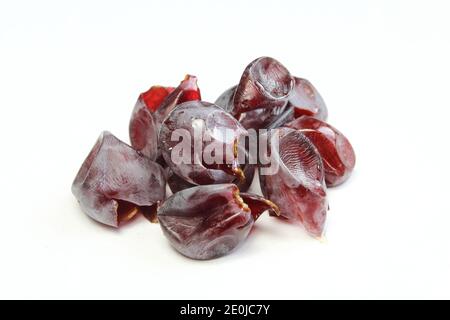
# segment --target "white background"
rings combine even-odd
[[[338,298],[450,298],[449,136],[450,111],[450,7],[447,1],[66,1],[2,1],[0,5],[0,108],[1,160],[0,298]],[[329,121],[349,137],[358,156],[354,174],[344,186],[329,190],[330,209],[326,244],[307,237],[301,227],[289,225],[264,216],[246,243],[230,256],[207,262],[187,260],[172,250],[158,226],[139,219],[117,231],[97,224],[82,213],[70,191],[72,180],[100,132],[106,129],[126,141],[129,116],[138,94],[154,84],[177,85],[186,73],[197,74],[204,100],[213,101],[224,90],[238,81],[243,70],[250,61],[262,55],[276,57],[296,75],[307,78],[319,89],[329,108]]]

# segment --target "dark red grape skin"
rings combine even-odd
[[[169,115],[164,121],[161,127],[159,138],[160,142],[159,146],[165,161],[171,169],[180,177],[192,184],[200,185],[233,182],[237,177],[244,178],[244,174],[238,162],[237,164],[238,155],[234,154],[234,162],[230,165],[223,159],[223,164],[212,164],[208,165],[204,162],[197,163],[193,163],[193,159],[203,159],[203,154],[194,154],[194,128],[201,126],[203,127],[202,132],[211,140],[202,142],[199,152],[203,152],[207,146],[213,143],[218,144],[223,146],[223,150],[234,150],[240,137],[247,134],[246,130],[228,113],[216,105],[200,101],[190,101],[178,105]],[[190,134],[191,159],[191,163],[174,163],[172,160],[172,151],[181,141],[172,141],[172,134],[179,129],[184,130]],[[220,140],[224,136],[226,129],[232,136],[227,137],[227,141]]]
[[[200,91],[197,85],[197,79],[195,76],[187,75],[177,88],[170,87],[154,86],[147,91],[141,94],[138,99],[133,110],[129,125],[129,132],[131,144],[134,148],[154,161],[158,156],[158,132],[161,123],[167,115],[176,105],[186,101],[197,100],[201,99]]]
[[[349,141],[342,133],[332,126],[321,120],[304,116],[286,124],[286,126],[300,131],[313,143],[318,150],[323,160],[325,175],[325,180],[328,187],[333,187],[343,183],[348,179],[355,166],[355,154],[352,146]]]
[[[256,109],[280,107],[285,105],[294,86],[294,80],[289,72],[281,63],[274,59],[269,57],[260,57],[249,64],[242,75],[233,98],[233,108],[230,112],[238,119],[240,114]]]
[[[238,246],[246,239],[256,220],[263,211],[270,210],[277,214],[279,209],[271,202],[259,196],[239,193],[239,189],[233,184],[219,184],[213,185],[198,186],[180,191],[168,198],[158,210],[158,220],[164,234],[175,249],[186,257],[202,260],[217,258],[227,254]]]
[[[175,90],[175,88],[174,87],[152,86],[149,90],[143,93],[141,93],[140,98],[143,101],[145,105],[150,111],[155,112],[159,108],[161,104],[169,94]]]
[[[141,98],[139,98],[134,107],[129,124],[129,130],[130,142],[134,149],[140,152],[151,160],[155,160],[158,154],[158,130],[155,122],[154,117]]]
[[[245,179],[240,179],[239,177],[234,180],[233,183],[236,184],[241,192],[245,192],[248,191],[254,179],[255,172],[256,168],[256,165],[247,163],[248,164],[243,165],[243,171]]]
[[[156,210],[156,205],[165,198],[165,178],[163,169],[156,163],[145,157],[123,142],[108,132],[103,132],[83,163],[72,185],[72,192],[78,200],[83,211],[90,217],[99,222],[117,228],[122,222],[130,219],[140,212],[150,218]]]
[[[286,102],[283,106],[277,106],[273,108],[262,108],[253,110],[246,112],[241,113],[237,118],[242,125],[246,129],[255,129],[255,130],[268,128],[277,123],[277,121],[287,110],[288,106]],[[237,85],[230,88],[224,92],[219,96],[215,102],[215,104],[219,106],[225,110],[229,112],[233,110],[233,99],[234,93],[237,87]],[[293,116],[286,121],[290,119],[294,120]]]
[[[273,118],[266,128],[271,129],[275,129],[283,126],[287,123],[293,121],[295,118],[295,111],[293,107],[288,105],[285,108],[282,113]]]
[[[222,108],[227,112],[231,112],[233,108],[233,101],[235,90],[236,92],[237,85],[236,85],[224,91],[217,99],[216,98],[215,104]]]
[[[325,103],[322,97],[316,88],[312,84],[311,82],[307,80],[302,78],[294,77],[295,83],[294,87],[288,101],[290,106],[294,107],[295,115],[296,118],[303,116],[312,116],[318,119],[325,121],[328,116],[328,111]]]
[[[177,175],[169,168],[167,168],[167,182],[172,192],[175,193],[180,191],[186,189],[197,186],[186,181],[182,178]],[[243,180],[237,177],[232,183],[236,184],[241,192],[246,192],[250,187],[252,183],[254,177],[255,169],[255,165],[247,164],[243,168],[245,179]]]
[[[172,192],[172,193],[176,193],[182,190],[188,189],[197,186],[193,184],[188,182],[176,174],[168,167],[167,169],[166,167],[167,179],[167,183]]]
[[[279,137],[279,151],[273,150],[274,155],[272,161],[278,161],[279,169],[274,174],[268,175],[262,174],[262,168],[260,168],[260,180],[261,188],[265,197],[275,203],[279,206],[282,217],[291,221],[301,222],[304,226],[308,233],[315,237],[320,237],[323,233],[328,205],[326,194],[326,188],[322,161],[317,150],[311,142],[300,132],[289,128],[280,128],[272,131],[273,138]]]
[[[177,88],[166,97],[154,114],[156,122],[159,126],[171,111],[179,104],[189,101],[201,101],[201,94],[197,84],[197,77],[190,75],[186,75],[184,79]]]

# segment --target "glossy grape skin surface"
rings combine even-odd
[[[242,113],[261,108],[271,108],[284,106],[289,97],[294,86],[294,80],[289,72],[281,63],[274,59],[269,57],[260,57],[249,64],[244,71],[242,75],[233,98],[233,109],[230,111],[237,119]]]
[[[280,128],[272,131],[272,135],[277,135],[279,139],[279,152],[273,151],[275,154],[273,160],[278,162],[279,168],[275,174],[267,175],[263,175],[260,167],[260,180],[261,188],[265,197],[279,206],[281,214],[281,217],[296,222],[301,222],[309,234],[315,237],[320,237],[323,233],[328,205],[322,160],[317,150],[311,142],[301,133],[296,130],[288,128]]]
[[[294,77],[295,84],[288,101],[290,106],[294,107],[295,117],[297,118],[303,116],[312,116],[318,119],[325,121],[328,116],[328,110],[326,105],[322,97],[316,88],[312,84],[311,82],[306,79]]]
[[[355,153],[351,144],[347,138],[339,131],[329,124],[313,117],[301,117],[285,125],[286,126],[300,131],[313,143],[318,150],[323,160],[325,175],[325,180],[328,187],[333,187],[341,184],[349,178],[355,166]]]
[[[191,75],[187,75],[177,88],[172,91],[162,102],[158,109],[154,113],[155,121],[157,124],[159,126],[172,110],[179,104],[189,101],[201,101],[201,94],[197,84],[197,77]]]
[[[157,164],[141,154],[108,132],[103,132],[100,136],[82,165],[72,185],[72,192],[77,199],[82,209],[88,216],[101,223],[117,228],[122,222],[130,219],[139,212],[149,217],[156,210],[155,205],[165,199],[165,177],[163,169]]]
[[[167,175],[167,183],[172,193],[176,193],[183,190],[191,188],[197,186],[193,184],[188,182],[182,178],[180,177],[175,173],[169,167],[166,169]]]
[[[164,121],[161,127],[159,138],[160,142],[159,146],[165,161],[171,169],[180,177],[192,184],[199,185],[234,182],[235,178],[242,175],[242,169],[238,163],[229,164],[223,159],[224,165],[206,165],[202,160],[203,152],[207,146],[213,143],[221,145],[224,150],[233,150],[236,142],[242,136],[247,134],[247,131],[241,126],[239,122],[221,108],[213,104],[200,101],[190,101],[179,105],[174,109]],[[172,141],[172,136],[175,131],[180,129],[186,131],[192,139],[189,144],[191,147],[191,163],[174,163],[172,159],[172,149],[183,141],[181,140]],[[195,128],[202,127],[201,132],[210,139],[209,141],[203,140],[199,149],[195,151],[194,144]],[[225,130],[229,130],[229,134],[224,141],[222,140],[225,134]],[[201,159],[195,164],[193,159]],[[233,160],[237,161],[237,157]]]
[[[156,160],[158,153],[158,129],[153,116],[151,112],[144,103],[142,99],[138,99],[133,110],[129,125],[129,133],[131,144],[135,150],[139,151],[151,160]]]
[[[154,86],[152,86],[148,91],[141,93],[140,98],[145,106],[152,112],[153,112],[157,111],[162,103],[167,97],[170,93],[172,93],[175,89],[174,87]]]
[[[195,76],[187,75],[177,88],[170,87],[154,86],[140,95],[136,103],[131,116],[129,126],[129,133],[131,144],[134,148],[152,160],[157,159],[159,155],[158,150],[158,134],[160,125],[166,116],[174,109],[177,104],[188,101],[201,99],[200,91],[197,85],[197,79]]]
[[[233,101],[235,90],[236,92],[237,85],[235,85],[225,91],[218,97],[214,103],[218,106],[222,108],[227,112],[231,112],[233,108]]]
[[[238,115],[238,119],[245,129],[255,129],[255,130],[268,128],[277,125],[277,122],[287,110],[288,106],[287,101],[285,104],[271,108],[261,108],[242,113]],[[237,85],[230,88],[224,92],[216,99],[215,104],[227,111],[230,112],[233,110],[233,99],[234,95]],[[292,116],[284,122],[289,121],[295,118]]]
[[[185,189],[191,188],[197,186],[190,183],[180,177],[176,174],[169,168],[167,170],[167,182],[172,192],[175,193]],[[234,179],[233,183],[237,185],[237,186],[241,192],[246,192],[250,187],[253,181],[256,167],[255,165],[247,164],[243,168],[245,178],[246,179],[242,180],[238,177]]]
[[[161,229],[173,247],[179,252],[189,258],[203,260],[216,258],[226,255],[241,244],[247,237],[255,221],[263,211],[270,209],[277,213],[279,209],[267,200],[255,195],[239,194],[239,189],[233,184],[219,184],[193,187],[176,193],[167,199],[158,210],[158,218]],[[245,199],[249,200],[251,207],[245,203]]]

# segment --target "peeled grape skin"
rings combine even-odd
[[[173,172],[170,168],[170,167],[166,169],[167,175],[167,183],[172,192],[172,193],[176,193],[182,190],[188,189],[197,186],[195,185],[190,183],[183,179]]]
[[[236,119],[219,107],[210,103],[199,101],[190,101],[178,105],[169,115],[164,121],[161,127],[159,138],[160,142],[160,149],[165,161],[171,169],[180,177],[192,184],[198,185],[222,183],[229,183],[234,181],[236,177],[242,177],[242,170],[238,163],[229,164],[223,159],[224,165],[207,165],[202,161],[193,164],[194,159],[203,159],[203,154],[194,154],[194,128],[203,126],[203,133],[210,138],[210,142],[204,141],[201,145],[201,150],[196,150],[202,153],[208,144],[215,143],[222,145],[225,150],[233,150],[236,142],[242,136],[247,134],[246,130],[242,127]],[[182,141],[172,141],[172,135],[175,131],[180,129],[185,130],[190,134],[191,140],[189,144],[191,148],[191,162],[177,164],[173,162],[171,157],[173,148]],[[226,129],[232,134],[224,141],[221,140]]]
[[[143,93],[141,93],[140,98],[145,105],[150,111],[155,112],[159,108],[161,104],[170,93],[172,93],[175,89],[174,87],[152,86],[149,90]]]
[[[310,81],[302,78],[294,77],[295,83],[294,87],[288,101],[290,106],[294,107],[295,115],[296,118],[303,116],[312,116],[318,119],[325,121],[328,116],[328,111],[325,102],[320,94]]]
[[[218,184],[212,185],[198,186],[178,192],[167,199],[158,210],[158,220],[164,234],[176,250],[188,258],[203,260],[217,258],[227,254],[241,244],[247,237],[255,221],[263,211],[270,209],[277,215],[279,209],[272,203],[261,197],[255,195],[239,194],[239,189],[234,184]],[[250,204],[245,204],[247,199]]]
[[[197,186],[186,181],[182,178],[177,175],[169,168],[167,170],[167,182],[172,192],[175,193],[189,188]],[[255,172],[255,165],[250,164],[246,164],[243,169],[245,178],[243,181],[239,178],[235,178],[234,182],[238,187],[241,192],[246,192],[250,187],[253,181]]]
[[[236,92],[237,85],[236,85],[224,91],[217,99],[216,98],[215,104],[222,108],[227,112],[231,112],[233,108],[233,101],[235,90]]]
[[[83,163],[72,185],[72,192],[77,199],[82,209],[88,216],[101,223],[114,227],[119,227],[120,223],[131,218],[139,211],[150,217],[157,203],[165,199],[165,178],[163,169],[159,165],[142,155],[107,131],[101,134],[96,143]]]
[[[158,133],[156,124],[153,116],[141,98],[139,98],[134,107],[129,125],[129,133],[131,144],[135,150],[139,151],[150,159],[155,160],[158,154]]]
[[[325,180],[328,187],[333,187],[341,184],[348,179],[355,166],[355,154],[352,146],[349,141],[342,133],[332,126],[323,121],[310,117],[301,117],[285,125],[286,126],[300,131],[313,143],[318,150],[323,160],[325,175]]]
[[[231,112],[237,119],[241,113],[260,108],[271,108],[284,106],[289,97],[294,86],[294,80],[289,72],[281,63],[274,59],[269,57],[260,57],[249,64],[242,75],[233,98],[233,108]]]
[[[245,129],[255,129],[255,130],[267,128],[276,123],[279,118],[287,111],[287,101],[284,105],[273,107],[275,108],[263,108],[257,109],[242,113],[238,117],[238,119]],[[229,112],[233,109],[233,98],[237,85],[230,88],[224,92],[216,99],[215,104]],[[294,119],[292,116],[292,120]]]
[[[273,123],[283,114],[286,109],[287,105],[283,105],[283,106],[266,109],[256,109],[248,112],[242,113],[239,120],[243,127],[247,129],[255,129],[255,130],[268,128]]]
[[[171,111],[179,104],[189,101],[201,101],[201,94],[197,84],[197,77],[190,75],[186,75],[184,79],[177,88],[166,97],[154,114],[157,125],[158,127]]]
[[[289,128],[280,128],[271,131],[272,136],[271,141],[276,134],[279,138],[279,151],[273,150],[273,161],[277,161],[279,166],[278,171],[271,175],[263,175],[260,167],[260,180],[261,188],[265,197],[279,206],[281,214],[281,217],[293,221],[301,222],[309,234],[315,237],[320,237],[323,233],[328,205],[326,194],[326,188],[322,161],[317,150],[311,142],[300,132]]]
[[[129,132],[131,144],[134,148],[152,160],[158,159],[158,134],[160,125],[164,119],[173,109],[177,104],[188,101],[201,99],[200,91],[197,85],[197,78],[191,75],[187,75],[177,88],[170,87],[154,86],[139,96],[132,113],[129,125]]]

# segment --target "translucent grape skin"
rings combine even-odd
[[[179,104],[189,101],[201,101],[201,94],[197,84],[197,77],[190,75],[186,75],[184,79],[177,88],[166,97],[162,102],[159,108],[154,113],[156,123],[159,126],[171,111]]]
[[[268,140],[272,143],[276,135],[279,139],[279,151],[273,150],[273,161],[278,161],[279,169],[274,174],[268,175],[263,175],[260,166],[260,180],[261,188],[265,197],[279,206],[282,218],[302,223],[309,234],[315,237],[321,237],[323,233],[328,207],[322,160],[317,150],[311,142],[299,131],[289,128],[281,128],[271,131],[272,137]]]
[[[129,132],[131,144],[134,148],[152,160],[155,160],[158,156],[158,133],[160,125],[163,120],[177,104],[188,101],[201,99],[200,91],[197,85],[197,78],[191,75],[187,75],[177,88],[170,87],[154,86],[140,95],[136,103],[131,116],[129,126]]]
[[[151,219],[156,218],[156,205],[165,199],[165,182],[164,170],[157,164],[141,154],[125,143],[118,139],[110,133],[105,131],[100,136],[79,170],[72,185],[72,191],[84,212],[93,219],[101,223],[117,228],[122,223],[131,219],[139,212]]]
[[[169,167],[166,172],[167,172],[167,182],[172,192],[175,193],[185,189],[191,188],[197,186],[186,181],[173,172]],[[238,187],[241,192],[246,192],[250,187],[253,181],[255,172],[255,165],[250,164],[246,164],[243,168],[245,179],[243,180],[237,177],[233,182]]]
[[[264,108],[256,109],[246,112],[240,114],[237,119],[238,119],[245,129],[255,129],[255,130],[267,128],[276,122],[287,109],[287,101],[284,105],[278,106],[271,108]],[[233,108],[233,97],[237,87],[237,85],[230,88],[224,92],[219,96],[215,102],[215,104],[219,106],[229,113]],[[294,117],[291,118],[293,121]]]
[[[307,80],[302,78],[294,77],[295,84],[291,94],[288,101],[289,106],[295,107],[294,108],[296,118],[303,116],[312,116],[316,118],[321,120],[326,121],[328,114],[328,110],[326,105],[322,97],[316,88],[312,84],[311,82]]]
[[[233,108],[233,100],[237,85],[235,85],[225,91],[216,99],[215,104],[222,108],[227,112],[231,112]]]
[[[134,107],[129,124],[129,130],[130,142],[134,149],[140,152],[151,160],[155,160],[158,154],[158,133],[156,124],[151,112],[145,104],[143,100],[139,98]]]
[[[195,128],[203,127],[202,132],[211,140],[202,142],[200,150],[196,150],[202,153],[207,146],[212,143],[223,145],[223,150],[234,150],[240,137],[247,134],[247,132],[236,119],[219,107],[210,103],[199,101],[190,101],[178,105],[169,115],[164,121],[161,127],[159,138],[160,142],[159,146],[165,161],[171,169],[175,173],[186,181],[192,184],[199,185],[223,183],[232,183],[237,177],[241,179],[245,178],[242,169],[237,161],[238,155],[234,154],[233,164],[229,164],[223,159],[223,164],[214,164],[208,165],[202,161],[198,161],[194,163],[193,159],[203,159],[203,154],[194,154],[194,144]],[[191,163],[174,163],[172,160],[172,151],[182,140],[172,141],[172,134],[179,129],[184,130],[190,134],[191,140],[189,144],[191,148]],[[225,135],[225,129],[229,134],[226,141],[221,140]]]
[[[318,150],[323,160],[325,175],[325,180],[328,187],[333,187],[341,184],[348,179],[355,166],[355,154],[352,146],[349,141],[342,133],[332,126],[321,120],[311,117],[304,116],[287,124],[285,126],[298,130],[306,136],[315,146]]]
[[[233,98],[233,109],[229,111],[237,118],[243,113],[256,109],[263,108],[270,108],[281,107],[285,105],[289,97],[294,86],[294,80],[290,73],[281,63],[274,59],[269,57],[260,57],[249,64],[244,71],[242,75]]]
[[[191,188],[197,186],[193,184],[188,182],[182,178],[180,177],[175,173],[168,167],[166,170],[167,183],[173,194],[183,190]]]
[[[158,220],[164,234],[175,249],[185,256],[193,259],[204,260],[216,258],[226,255],[241,244],[247,237],[255,222],[264,211],[269,210],[275,215],[279,213],[277,206],[271,202],[259,196],[241,193],[235,184],[218,184],[193,187],[176,193],[167,199],[158,210]]]

